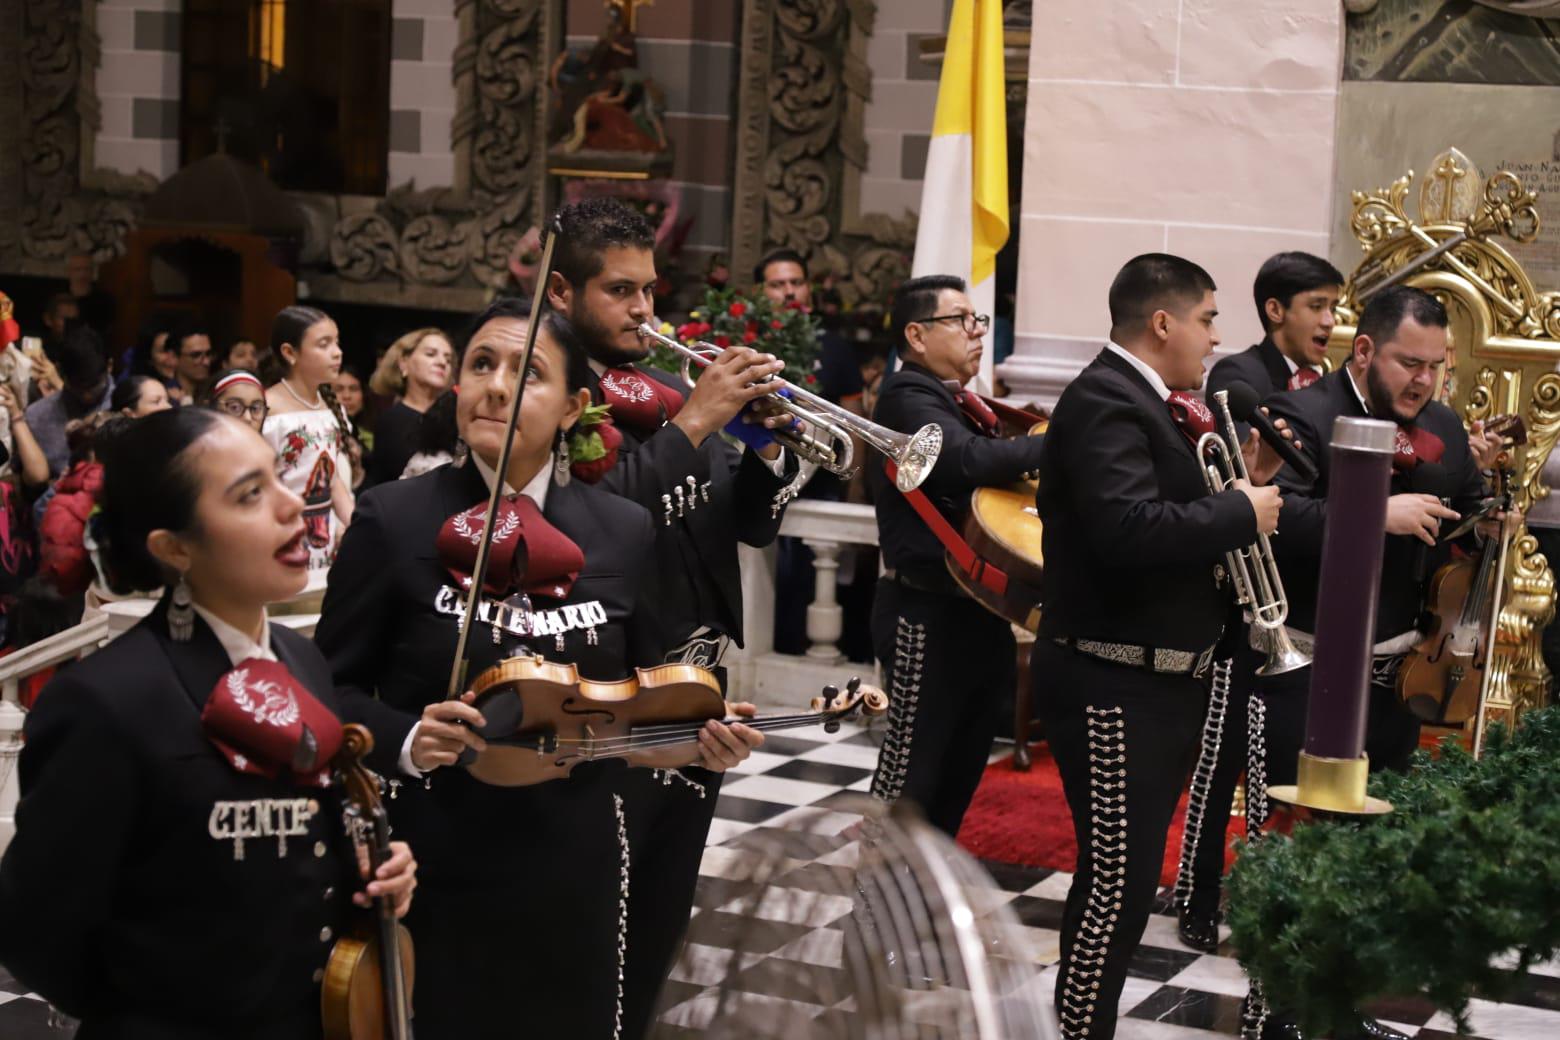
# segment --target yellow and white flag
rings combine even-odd
[[[912,275],[949,274],[966,278],[977,313],[995,313],[995,258],[1009,236],[1004,38],[1001,0],[954,0],[949,26],[923,188]],[[994,346],[988,334],[978,379],[988,393],[991,387]]]

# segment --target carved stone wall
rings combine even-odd
[[[914,221],[861,211],[860,179],[867,162],[861,115],[871,92],[871,74],[864,55],[876,11],[874,0],[744,0],[732,254],[733,271],[747,271],[767,249],[787,245],[808,257],[814,278],[832,273],[847,305],[865,297],[881,297],[908,273],[915,235]]]
[[[313,280],[315,296],[469,310],[509,280],[507,258],[521,236],[544,212],[544,110],[540,92],[548,58],[559,37],[558,6],[539,0],[456,0],[461,37],[454,56],[457,107],[452,126],[456,164],[456,186],[413,191],[408,185],[394,189],[382,200],[346,200],[329,234],[329,256],[336,273]]]
[[[122,252],[124,236],[136,221],[141,199],[157,186],[154,178],[94,169],[91,145],[100,121],[95,81],[100,49],[95,28],[96,0],[24,0],[4,5],[4,52],[0,52],[6,79],[0,86],[0,179],[1,197],[0,268],[9,273],[63,275],[67,256],[87,252],[101,261]]]

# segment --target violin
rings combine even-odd
[[[1499,584],[1504,571],[1509,540],[1503,533],[1498,542],[1492,540],[1476,557],[1456,559],[1437,569],[1429,588],[1430,634],[1406,656],[1397,673],[1397,690],[1403,705],[1423,722],[1445,726],[1459,726],[1478,714],[1499,610]],[[1510,509],[1510,452],[1504,448],[1495,465],[1495,494],[1490,511]],[[1485,429],[1511,440],[1511,448],[1526,442],[1526,429],[1520,416],[1504,415],[1487,421]]]
[[[477,677],[472,684],[476,708],[485,716],[488,745],[467,767],[476,779],[499,787],[526,786],[566,777],[582,762],[622,759],[633,765],[665,769],[669,752],[697,749],[697,737],[707,721],[717,719],[767,732],[821,723],[831,733],[854,714],[882,715],[889,707],[886,693],[853,677],[843,690],[827,685],[805,713],[750,718],[728,717],[718,681],[710,671],[693,665],[671,664],[636,670],[636,677],[610,683],[581,679],[575,665],[550,662],[538,656],[523,655],[500,662]]]
[[[410,934],[396,919],[392,900],[376,896],[366,920],[335,942],[327,963],[320,996],[325,1040],[412,1040],[411,1005],[414,971],[414,953]],[[333,764],[335,782],[341,787],[346,805],[343,813],[356,843],[367,844],[371,876],[390,856],[388,820],[380,793],[380,778],[362,763],[374,744],[369,730],[358,724],[345,725],[342,746]],[[388,949],[398,952],[386,962],[382,952]]]

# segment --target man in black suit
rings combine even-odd
[[[1475,422],[1471,435],[1451,408],[1433,398],[1448,348],[1448,319],[1444,306],[1422,290],[1397,285],[1374,296],[1361,316],[1349,364],[1303,391],[1269,399],[1269,414],[1285,417],[1319,471],[1316,481],[1308,484],[1287,467],[1278,478],[1285,500],[1285,530],[1272,541],[1289,601],[1289,626],[1299,648],[1308,651],[1315,625],[1317,585],[1325,519],[1330,456],[1326,448],[1334,420],[1340,416],[1381,418],[1400,425],[1399,450],[1395,457],[1375,634],[1376,650],[1367,739],[1371,769],[1404,769],[1418,742],[1420,722],[1401,705],[1395,691],[1397,664],[1416,642],[1428,579],[1448,557],[1451,549],[1436,542],[1443,521],[1454,521],[1477,506],[1487,490],[1481,471],[1495,461],[1501,442]],[[1303,669],[1259,681],[1258,694],[1266,708],[1267,784],[1292,784],[1303,736],[1310,669]],[[1416,469],[1426,463],[1438,463],[1428,482]]]
[[[1111,342],[1064,391],[1054,411],[1041,456],[1037,507],[1044,526],[1043,615],[1031,662],[1034,689],[1074,821],[1079,859],[1063,917],[1056,1004],[1066,1040],[1110,1040],[1129,960],[1141,937],[1155,897],[1168,827],[1196,749],[1207,698],[1208,670],[1231,613],[1232,597],[1225,556],[1277,527],[1280,504],[1277,488],[1246,484],[1210,495],[1195,447],[1196,436],[1211,424],[1189,392],[1202,384],[1204,360],[1216,345],[1214,283],[1204,269],[1179,257],[1152,253],[1127,262],[1110,287]],[[1276,469],[1277,459],[1247,439],[1248,469],[1259,484]]]
[[[1396,285],[1372,297],[1360,318],[1349,364],[1304,389],[1268,399],[1269,414],[1284,417],[1319,474],[1314,482],[1304,482],[1288,467],[1277,478],[1284,498],[1284,527],[1271,540],[1289,602],[1288,627],[1295,646],[1308,655],[1312,649],[1329,477],[1331,430],[1338,416],[1375,418],[1398,423],[1399,435],[1387,515],[1367,722],[1366,750],[1371,770],[1406,768],[1419,740],[1420,721],[1401,705],[1395,689],[1397,670],[1405,653],[1422,638],[1418,630],[1427,582],[1451,551],[1436,541],[1443,521],[1454,521],[1477,506],[1486,490],[1481,472],[1500,452],[1500,438],[1485,435],[1480,422],[1468,433],[1455,413],[1433,397],[1448,351],[1448,319],[1444,307],[1424,290]],[[1253,738],[1261,744],[1252,757],[1247,787],[1259,804],[1248,809],[1248,821],[1259,826],[1267,817],[1266,787],[1294,783],[1304,735],[1311,668],[1305,668],[1256,681]],[[1294,1026],[1279,1016],[1266,1016],[1249,1001],[1244,1012],[1249,1033],[1257,1020],[1263,1040],[1300,1036]],[[1357,1031],[1343,1040],[1392,1040],[1403,1035],[1364,1017]]]
[[[654,233],[641,216],[619,199],[595,198],[563,207],[558,215],[561,232],[547,303],[570,319],[591,357],[593,403],[607,405],[623,439],[616,464],[601,480],[601,486],[648,508],[656,524],[655,564],[661,597],[661,620],[670,648],[665,660],[710,667],[725,682],[721,658],[730,644],[743,642],[742,588],[737,543],[763,547],[775,540],[785,505],[793,498],[797,459],[774,442],[737,452],[718,435],[769,391],[758,381],[781,371],[783,362],[745,347],[733,346],[700,373],[691,392],[668,374],[641,364],[650,347],[636,332],[641,323],[654,322]],[[692,803],[683,791],[652,784],[646,771],[628,808],[636,854],[631,886],[662,893],[629,916],[628,945],[670,965],[686,925],[700,858],[713,814],[720,776],[700,777],[704,797]],[[656,994],[629,977],[624,984],[624,1036],[640,1036],[647,1031]],[[755,425],[770,426],[781,420],[771,416]]]
[[[986,765],[1004,696],[1013,692],[1016,669],[1015,641],[1009,623],[981,606],[957,584],[945,563],[945,544],[889,478],[881,461],[874,458],[868,469],[886,571],[877,588],[872,619],[874,649],[890,693],[889,723],[871,790],[885,802],[908,796],[923,809],[930,823],[955,836]],[[903,366],[885,379],[873,419],[889,429],[912,434],[930,422],[943,430],[942,453],[917,493],[953,527],[960,526],[976,487],[1011,483],[1038,465],[1042,438],[999,439],[991,408],[963,386],[978,372],[989,316],[976,314],[962,278],[937,274],[908,280],[896,290],[891,319]]]
[[[1218,665],[1189,795],[1175,893],[1180,941],[1194,949],[1212,953],[1218,946],[1218,916],[1227,827],[1236,784],[1246,766],[1250,742],[1250,696],[1257,669],[1267,656],[1235,633],[1232,658]],[[1248,383],[1261,399],[1277,392],[1299,389],[1319,378],[1344,278],[1330,262],[1305,252],[1283,252],[1267,259],[1254,282],[1254,298],[1265,335],[1260,343],[1218,361],[1207,378],[1206,397],[1211,407],[1214,394],[1237,381]]]

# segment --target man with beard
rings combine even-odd
[[[1429,580],[1451,551],[1437,542],[1442,526],[1477,508],[1486,491],[1481,470],[1493,464],[1502,444],[1498,436],[1485,434],[1479,421],[1467,432],[1453,410],[1434,398],[1449,346],[1447,310],[1426,291],[1397,285],[1373,296],[1360,317],[1349,364],[1298,392],[1276,395],[1265,402],[1273,418],[1286,418],[1302,451],[1317,465],[1317,480],[1305,483],[1287,466],[1276,479],[1283,494],[1283,525],[1271,538],[1289,602],[1289,634],[1302,653],[1311,654],[1329,480],[1329,445],[1334,420],[1340,416],[1369,417],[1399,424],[1386,525],[1367,724],[1366,749],[1370,770],[1405,769],[1419,741],[1420,721],[1399,702],[1394,683],[1401,659],[1422,637],[1417,629]],[[1294,783],[1304,737],[1311,668],[1258,679],[1253,703],[1263,748],[1252,760],[1249,790]],[[1402,1036],[1368,1018],[1343,1040]],[[1298,1036],[1293,1026],[1274,1015],[1260,1027],[1263,1040]],[[1247,818],[1259,826],[1266,817],[1265,797]],[[1376,537],[1376,532],[1358,531],[1354,537]]]
[[[742,645],[742,590],[737,544],[764,547],[776,537],[797,468],[796,459],[761,431],[788,422],[790,417],[756,415],[748,406],[771,392],[760,381],[781,371],[784,362],[746,347],[732,346],[699,374],[691,392],[670,374],[642,365],[651,348],[637,331],[641,323],[655,323],[653,290],[656,283],[653,230],[639,214],[616,198],[594,198],[562,207],[557,217],[561,230],[547,292],[548,305],[568,316],[590,355],[592,403],[610,406],[610,418],[622,437],[616,463],[601,479],[601,485],[648,508],[655,522],[657,567],[668,661],[709,667],[725,683],[722,655],[732,642]],[[629,918],[628,942],[640,964],[659,962],[669,967],[689,918],[698,864],[713,812],[720,776],[688,768],[689,784],[651,785],[649,770],[631,771],[630,842],[634,850],[630,888],[662,895]],[[640,1037],[647,1031],[663,972],[636,972],[624,981],[624,1037]],[[739,454],[718,435],[724,429],[740,430],[751,446]]]
[[[1218,946],[1218,916],[1228,821],[1236,784],[1247,764],[1250,718],[1249,703],[1256,670],[1267,657],[1242,634],[1231,642],[1234,657],[1217,668],[1188,801],[1175,894],[1179,937],[1186,946],[1211,954]],[[1319,379],[1344,278],[1327,260],[1302,252],[1283,252],[1267,259],[1254,281],[1254,299],[1265,334],[1261,343],[1218,361],[1207,378],[1206,397],[1211,406],[1214,393],[1237,381],[1248,383],[1261,399],[1277,392],[1300,389]]]

